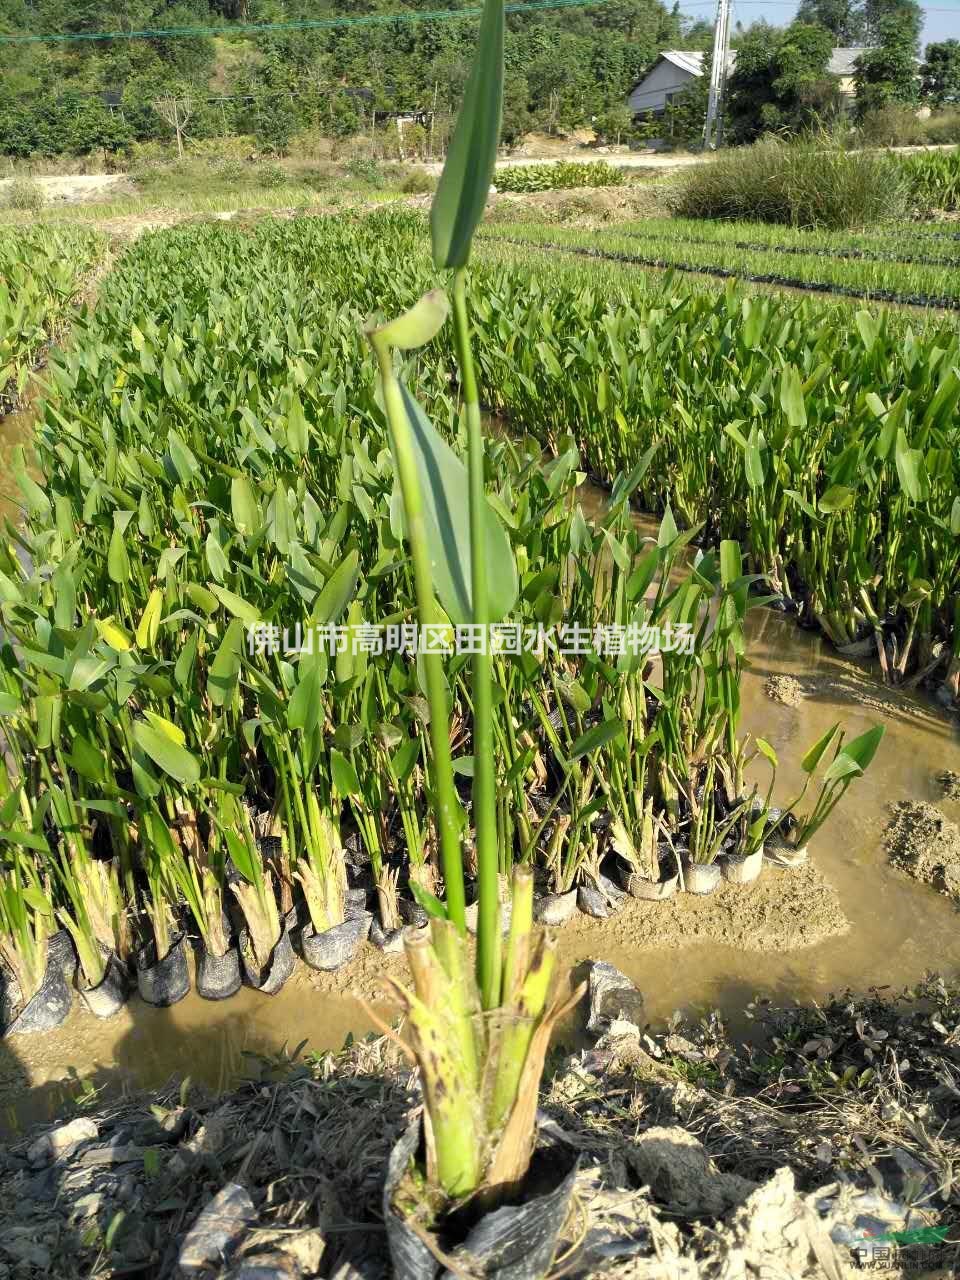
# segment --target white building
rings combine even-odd
[[[662,114],[671,100],[681,94],[692,81],[703,76],[705,56],[702,52],[669,50],[662,53],[650,71],[638,82],[629,95],[628,105],[637,116],[648,113]],[[840,91],[850,97],[854,92],[854,63],[864,50],[858,46],[833,49],[827,71],[840,78]],[[730,50],[727,73],[733,72],[736,60],[736,50]]]

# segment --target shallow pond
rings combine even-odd
[[[750,614],[750,666],[743,683],[743,727],[771,740],[781,759],[776,795],[781,801],[799,790],[799,760],[806,748],[839,718],[852,736],[880,720],[888,729],[875,764],[813,841],[810,875],[766,868],[760,882],[744,890],[726,886],[709,900],[683,895],[671,904],[634,903],[610,922],[579,919],[560,935],[565,966],[576,975],[587,959],[609,959],[640,984],[651,1020],[665,1019],[674,1009],[720,1008],[740,1027],[745,1004],[757,994],[783,1001],[819,999],[835,989],[910,985],[930,970],[960,973],[960,917],[951,902],[889,867],[881,842],[890,803],[905,799],[929,800],[960,822],[960,804],[942,799],[934,775],[947,768],[960,769],[960,725],[921,697],[884,688],[866,667],[836,654],[822,638],[800,630],[791,619],[766,608]],[[223,1005],[202,1001],[193,993],[170,1010],[155,1010],[134,999],[118,1018],[103,1024],[76,1006],[65,1024],[49,1034],[0,1043],[0,1128],[18,1127],[49,1114],[68,1096],[89,1088],[158,1085],[175,1073],[221,1087],[251,1068],[250,1053],[275,1053],[307,1041],[306,1052],[340,1047],[348,1033],[363,1035],[374,1025],[356,995],[375,1003],[382,957],[367,947],[351,969],[328,979],[301,968],[273,999],[246,989]],[[796,706],[770,698],[766,685],[771,676],[795,677]],[[402,973],[402,958],[388,961],[391,971]],[[583,1016],[565,1029],[575,1039]]]

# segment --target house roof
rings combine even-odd
[[[701,51],[664,50],[658,60],[668,61],[684,72],[695,77],[702,77],[705,55]],[[855,60],[865,51],[865,47],[839,47],[832,50],[827,69],[828,73],[840,76],[853,76]],[[728,52],[727,70],[732,72],[736,63],[736,49]],[[647,77],[643,76],[638,85]]]

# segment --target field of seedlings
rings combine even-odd
[[[0,227],[0,413],[13,404],[23,389],[27,377],[51,339],[57,335],[103,243],[103,238],[90,230],[66,228],[15,231]]]
[[[837,233],[793,232],[745,223],[708,223],[673,218],[659,223],[655,220],[591,231],[533,224],[499,222],[483,234],[519,244],[532,243],[548,249],[645,267],[773,285],[780,287],[923,308],[960,310],[960,241],[934,241],[909,227],[867,237],[850,237]]]
[[[643,995],[610,963],[576,973],[609,928],[620,952],[670,932],[673,946],[722,941],[728,971],[741,950],[778,951],[777,915],[798,918],[791,946],[853,945],[836,890],[814,864],[829,842],[882,839],[867,785],[931,788],[930,753],[956,749],[946,709],[960,704],[960,429],[959,240],[919,228],[850,237],[656,219],[597,232],[497,222],[475,244],[497,152],[504,7],[487,0],[465,106],[428,219],[410,209],[186,225],[142,235],[111,262],[91,306],[73,305],[106,247],[92,232],[7,231],[0,240],[9,332],[4,379],[22,391],[28,370],[45,361],[33,435],[11,460],[21,509],[0,540],[0,1016],[4,1046],[121,1019],[137,1008],[274,996],[344,990],[335,974],[373,973],[388,1010],[365,988],[364,1014],[415,1061],[421,1101],[375,1178],[387,1251],[400,1280],[451,1272],[547,1275],[570,1226],[579,1157],[544,1132],[536,1108],[548,1048],[589,986],[591,1032],[629,1016],[639,1045]],[[876,877],[888,924],[940,893],[959,901],[960,834],[930,803],[899,805],[885,848],[919,884]],[[799,627],[848,681],[843,688],[785,673]],[[858,306],[693,279],[726,274],[858,295]],[[696,990],[703,950],[678,962],[666,994]],[[746,713],[762,676],[753,665],[769,621],[762,721]],[[863,900],[860,847],[831,854]],[[851,656],[866,657],[867,696],[849,697]],[[924,303],[924,315],[866,305],[879,297]],[[930,906],[925,933],[935,946],[944,917]],[[282,1167],[290,1154],[276,1128],[272,1149]],[[69,341],[49,345],[69,318]]]

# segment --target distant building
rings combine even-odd
[[[628,98],[628,104],[635,115],[662,114],[671,101],[682,93],[695,80],[703,76],[705,56],[702,52],[667,50],[661,54],[649,72],[635,85]],[[841,92],[851,98],[854,94],[855,60],[866,50],[861,47],[845,47],[832,50],[827,72],[839,78]],[[736,50],[730,50],[727,70],[729,74],[735,69]]]

